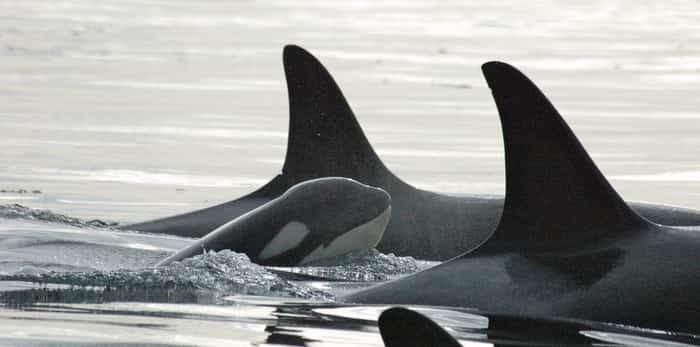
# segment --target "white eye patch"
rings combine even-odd
[[[383,213],[371,220],[344,233],[335,239],[326,248],[322,243],[313,251],[304,257],[300,263],[303,264],[321,259],[331,258],[357,251],[364,251],[375,247],[380,241],[389,222],[391,214],[391,207],[389,206]]]
[[[311,232],[305,224],[297,221],[292,221],[287,223],[264,248],[259,254],[258,258],[264,260],[283,253],[298,246],[304,238]]]

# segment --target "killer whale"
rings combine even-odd
[[[121,226],[125,229],[193,237],[201,237],[221,225],[277,197],[294,184],[310,179],[329,176],[347,177],[385,190],[392,196],[393,216],[381,241],[377,248],[382,252],[433,260],[449,259],[477,246],[493,232],[501,215],[504,199],[475,195],[452,196],[418,189],[404,182],[387,168],[372,148],[339,87],[325,68],[315,57],[300,47],[291,45],[284,48],[283,58],[289,98],[289,129],[287,150],[282,172],[261,188],[241,198],[201,210],[141,223]],[[688,209],[643,203],[631,203],[632,208],[656,222],[668,225],[700,225],[700,212]]]
[[[199,254],[204,251],[228,249],[247,254],[252,261],[261,265],[288,266],[300,265],[319,260],[372,249],[378,244],[389,221],[391,213],[390,196],[382,189],[368,186],[353,180],[345,178],[330,177],[310,180],[295,185],[280,196],[221,226],[189,246],[177,252],[160,262],[157,266],[163,265]]]
[[[700,333],[700,229],[667,227],[650,222],[630,208],[615,191],[595,165],[564,120],[540,90],[518,70],[504,63],[492,62],[484,65],[482,69],[497,105],[502,125],[506,155],[506,194],[503,215],[493,235],[479,247],[452,260],[422,272],[348,295],[343,300],[360,303],[415,304],[468,307],[501,314],[572,318],[695,334]]]

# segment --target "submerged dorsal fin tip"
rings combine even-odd
[[[383,311],[378,320],[378,324],[382,338],[386,347],[438,346],[442,347],[458,347],[462,345],[452,336],[435,322],[420,313],[401,307],[394,307]]]
[[[386,188],[399,181],[383,164],[371,146],[338,85],[322,63],[307,51],[297,45],[289,45],[284,48],[284,66],[288,90],[290,115],[288,145],[283,171],[283,175],[295,181],[319,177],[335,176],[352,178],[367,184]]]
[[[617,231],[629,230],[629,226],[644,223],[643,219],[630,209],[601,173],[569,127],[546,97],[532,81],[514,67],[502,62],[488,62],[481,67],[496,103],[501,121],[506,155],[506,195],[503,215],[493,239],[514,244],[545,247],[572,242],[580,242],[607,236]]]

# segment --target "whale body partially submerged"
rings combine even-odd
[[[494,231],[502,212],[504,199],[477,195],[445,195],[415,188],[394,175],[384,164],[371,146],[340,89],[328,72],[318,60],[302,48],[295,46],[286,46],[284,50],[284,64],[289,97],[289,130],[287,151],[282,172],[261,188],[241,198],[208,208],[175,216],[123,226],[126,229],[193,237],[201,237],[223,224],[279,196],[292,186],[309,179],[331,176],[347,177],[385,190],[392,196],[393,216],[378,247],[382,252],[433,260],[447,260],[481,244]],[[652,221],[667,225],[700,225],[700,212],[684,208],[644,203],[629,203],[632,208]]]
[[[332,177],[306,181],[292,187],[280,196],[239,217],[217,228],[194,243],[163,260],[157,265],[163,265],[209,251],[216,251],[227,249],[246,254],[253,262],[264,265],[289,266],[301,265],[315,261],[342,256],[349,253],[367,251],[374,248],[380,241],[391,216],[390,196],[382,189],[369,186],[350,179]]]
[[[700,236],[698,229],[670,228],[653,223],[638,214],[618,195],[595,165],[564,120],[538,88],[518,70],[504,63],[493,62],[483,65],[483,72],[493,93],[501,119],[506,155],[506,194],[503,215],[494,234],[475,250],[428,270],[348,295],[344,300],[357,303],[412,304],[469,307],[492,313],[541,317],[562,317],[607,322],[668,331],[696,334],[700,333]]]

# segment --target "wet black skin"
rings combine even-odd
[[[263,265],[286,266],[297,266],[306,256],[321,245],[328,246],[333,240],[356,227],[374,219],[390,207],[391,199],[385,191],[345,178],[322,178],[303,182],[294,186],[277,198],[209,233],[196,242],[161,261],[158,265],[163,265],[200,254],[204,251],[218,251],[227,249],[248,255],[252,262]],[[280,254],[265,259],[258,257],[267,244],[290,222],[303,223],[310,231],[299,244]]]
[[[331,176],[346,177],[386,190],[392,197],[392,218],[378,249],[383,252],[434,260],[447,260],[482,243],[495,229],[501,216],[504,202],[502,198],[473,195],[452,196],[418,189],[404,182],[387,169],[370,145],[341,91],[329,73],[318,60],[300,47],[287,45],[284,50],[284,64],[289,94],[290,118],[287,152],[282,173],[260,189],[244,197],[212,207],[184,214],[121,227],[127,229],[194,237],[200,237],[232,219],[277,197],[293,185],[309,179]],[[700,212],[688,209],[632,202],[631,207],[650,220],[667,225],[700,225]]]
[[[684,346],[697,344],[699,338],[688,334],[670,334],[660,331],[632,327],[577,319],[558,319],[550,317],[532,317],[516,315],[502,315],[466,309],[429,308],[431,317],[438,319],[437,322],[419,312],[412,310],[420,307],[393,307],[382,312],[378,320],[379,329],[385,346],[392,347],[429,346],[454,347],[461,346],[455,338],[438,324],[441,316],[463,336],[470,341],[488,342],[495,347],[504,346],[600,346],[607,336],[628,336],[644,341],[644,345],[671,345],[676,342]],[[461,319],[479,317],[484,324],[476,324]],[[602,336],[588,336],[582,332],[602,332]],[[620,344],[626,346],[634,340],[629,340],[627,344]]]
[[[460,347],[461,345],[448,333],[436,323],[423,315],[414,311],[400,307],[396,307],[383,311],[378,320],[378,325],[385,347],[422,347],[429,346],[452,347]]]
[[[611,240],[599,245],[553,252],[539,251],[504,251],[489,253],[477,251],[420,273],[348,296],[344,301],[357,303],[454,306],[472,308],[500,314],[574,318],[631,325],[641,327],[688,333],[700,333],[700,269],[698,255],[699,237],[694,233],[651,227],[645,230],[635,230],[637,235]]]
[[[344,298],[348,302],[392,304],[414,304],[468,307],[500,314],[560,317],[599,321],[686,333],[700,333],[700,234],[698,230],[666,227],[655,224],[640,216],[625,203],[602,175],[559,114],[534,84],[517,70],[507,64],[494,62],[483,65],[483,70],[499,110],[506,149],[506,196],[503,216],[493,236],[477,249],[436,267],[404,278],[354,293]]]

